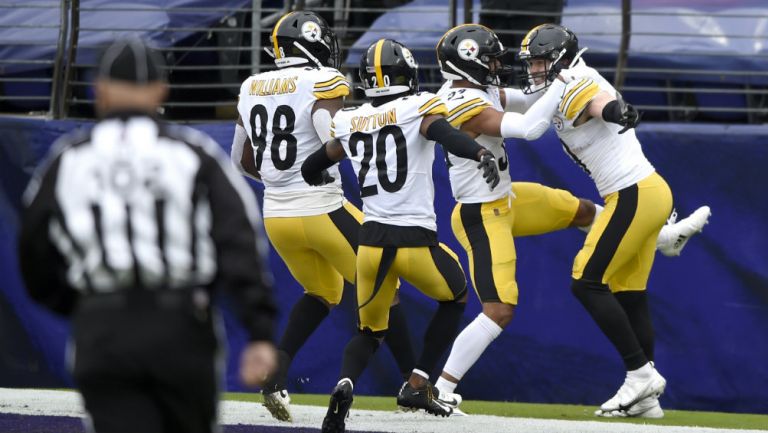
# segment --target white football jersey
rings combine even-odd
[[[496,188],[491,190],[483,177],[477,161],[456,156],[446,152],[446,157],[453,196],[459,203],[474,203],[489,202],[512,194],[508,160],[503,138],[484,135],[480,135],[474,140],[493,153],[497,161],[499,168],[500,181]],[[451,88],[452,81],[447,81],[438,92],[449,111],[447,119],[457,130],[464,123],[489,107],[504,112],[500,100],[498,88],[489,86],[486,90],[471,88]]]
[[[587,66],[582,58],[571,70],[584,78],[573,81],[567,85],[561,102],[553,119],[554,126],[566,152],[594,181],[601,196],[629,187],[653,173],[655,169],[645,156],[633,128],[619,135],[622,126],[605,121],[601,118],[593,118],[578,126],[573,126],[576,120],[590,102],[601,89],[613,95],[617,91],[595,70]]]
[[[315,129],[310,112],[318,99],[331,99],[349,95],[349,85],[343,75],[335,69],[300,66],[279,69],[254,75],[244,81],[240,90],[238,110],[253,147],[254,159],[265,187],[263,212],[265,217],[296,216],[316,215],[330,212],[340,207],[344,199],[337,166],[328,170],[337,182],[321,187],[314,187],[307,184],[301,174],[301,167],[305,159],[323,145]]]
[[[432,170],[435,142],[429,140],[420,134],[420,128],[423,117],[432,114],[447,115],[447,110],[440,97],[428,92],[422,92],[417,94],[399,98],[376,107],[368,103],[358,107],[346,108],[337,112],[333,120],[333,136],[339,139],[357,174],[363,201],[364,220],[399,226],[420,226],[436,232]]]

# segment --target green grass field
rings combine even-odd
[[[620,418],[616,420],[596,417],[592,414],[596,407],[590,406],[499,402],[481,401],[464,401],[460,408],[469,414],[479,414],[516,417],[564,420],[645,423],[650,424],[701,427],[768,430],[768,415],[744,414],[709,412],[665,410],[666,418],[658,420]],[[396,409],[393,397],[355,396],[354,407],[360,409],[391,411]],[[329,395],[303,394],[291,394],[292,404],[323,406],[328,404]],[[262,398],[260,393],[227,393],[224,398],[231,400],[261,402]]]

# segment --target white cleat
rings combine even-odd
[[[654,397],[658,398],[664,391],[666,384],[664,377],[659,374],[657,370],[653,369],[650,377],[644,380],[627,377],[625,381],[616,394],[616,395],[601,405],[600,410],[605,413],[611,413],[615,411],[623,412],[627,412],[640,401],[649,397]]]
[[[276,419],[287,422],[292,422],[292,416],[290,410],[290,397],[286,389],[271,393],[264,394],[264,406],[270,413]]]
[[[441,391],[439,393],[438,400],[449,406],[453,408],[452,416],[462,417],[469,416],[458,407],[462,403],[463,399],[460,394]]]
[[[682,250],[691,236],[703,230],[704,225],[706,225],[711,214],[710,206],[701,206],[688,217],[676,222],[677,214],[674,210],[660,234],[657,248],[663,255],[671,257],[679,256]]]
[[[595,411],[595,415],[600,417],[615,418],[633,417],[637,418],[656,419],[660,419],[664,417],[664,412],[659,403],[658,397],[651,396],[637,402],[637,403],[625,411],[617,411],[605,412],[600,409]]]

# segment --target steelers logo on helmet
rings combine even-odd
[[[553,119],[553,123],[557,131],[562,131],[564,126],[564,124],[562,118],[555,116]]]
[[[465,60],[472,60],[477,58],[479,50],[479,44],[473,39],[465,39],[460,41],[458,45],[458,53],[461,58]]]
[[[315,42],[320,41],[322,35],[322,31],[320,27],[316,22],[312,21],[307,21],[302,25],[301,30],[303,37],[307,40],[311,42]]]
[[[409,66],[413,68],[417,68],[418,66],[416,61],[411,52],[408,48],[402,47],[403,58]]]

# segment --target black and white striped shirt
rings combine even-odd
[[[252,193],[211,138],[191,128],[161,124],[148,116],[129,113],[104,119],[88,132],[64,136],[55,145],[47,161],[38,169],[25,194],[25,204],[20,241],[20,263],[27,287],[34,298],[59,312],[70,313],[78,297],[138,288],[145,290],[182,290],[198,287],[222,286],[237,297],[236,304],[250,314],[266,313],[270,320],[274,312],[271,294],[271,281],[266,262],[267,247],[262,233],[258,206]]]

